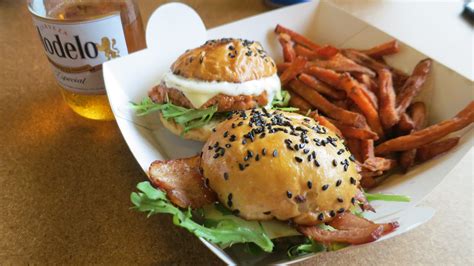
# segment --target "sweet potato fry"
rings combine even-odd
[[[364,50],[360,51],[372,57],[376,58],[397,53],[399,52],[399,45],[397,40],[391,40],[391,41],[384,43],[381,44],[366,50]]]
[[[361,140],[360,145],[360,151],[362,159],[362,161],[365,161],[369,159],[369,158],[373,158],[375,157],[374,152],[374,140],[368,139],[364,140]]]
[[[460,138],[458,137],[451,137],[453,138],[448,138],[440,141],[424,145],[417,149],[416,157],[417,161],[422,162],[424,162],[433,158],[439,155],[448,151],[454,147],[459,143]]]
[[[363,160],[360,150],[360,140],[356,139],[346,138],[345,140],[345,144],[348,148],[349,150],[358,162],[362,162]]]
[[[341,100],[346,98],[346,94],[344,92],[336,90],[332,88],[321,82],[315,78],[305,73],[301,73],[298,78],[304,83],[308,86],[314,89],[320,93],[324,95],[337,100]]]
[[[294,79],[297,75],[301,73],[305,67],[307,60],[302,57],[296,57],[289,67],[280,75],[280,80],[282,85],[286,85],[290,80]]]
[[[216,201],[217,197],[214,192],[209,189],[205,186],[203,177],[199,171],[200,159],[199,155],[194,157],[181,159],[160,161],[160,160],[155,161],[150,165],[149,172],[149,179],[153,185],[165,191],[172,203],[180,207],[185,208],[189,207],[198,208]]]
[[[296,53],[298,56],[302,56],[310,60],[318,59],[323,58],[327,59],[332,57],[338,53],[339,51],[338,49],[332,46],[326,45],[328,46],[321,47],[315,50],[309,49],[303,46],[304,45],[300,45],[296,44],[294,48]]]
[[[367,119],[367,121],[372,130],[374,130],[381,138],[384,134],[378,115],[377,111],[371,101],[366,95],[362,85],[352,78],[350,76],[348,73],[340,74],[334,71],[314,66],[311,66],[305,71],[315,76],[321,80],[337,88],[343,89],[346,93],[348,97],[352,99],[355,103],[361,110]]]
[[[316,121],[318,122],[325,127],[329,129],[335,133],[339,136],[343,136],[342,132],[329,120],[323,116],[318,114],[317,112],[312,112],[308,115]]]
[[[409,135],[398,137],[384,142],[377,146],[376,145],[375,151],[376,155],[381,155],[396,151],[404,151],[417,148],[440,139],[445,136],[453,132],[460,130],[474,122],[474,101],[473,101],[456,115],[453,119],[446,120],[423,129],[415,132]]]
[[[420,102],[416,102],[409,109],[411,117],[413,117],[412,121],[413,125],[412,133],[421,129],[425,127],[427,121],[426,116],[426,109],[424,103]],[[417,149],[413,149],[402,152],[399,159],[400,164],[402,168],[405,172],[414,165],[417,152]]]
[[[380,62],[379,62],[365,54],[356,50],[352,49],[346,49],[342,50],[342,52],[345,56],[352,60],[361,65],[369,68],[376,72],[381,71],[379,70],[387,68],[389,67],[384,64]]]
[[[403,113],[400,117],[400,119],[398,125],[398,130],[405,134],[407,134],[411,132],[414,128],[414,123],[410,116],[405,113]]]
[[[396,97],[392,81],[392,76],[390,71],[386,69],[381,69],[378,73],[378,81],[379,94],[380,106],[379,111],[380,119],[384,128],[388,129],[397,124],[400,118],[395,106],[396,102]]]
[[[354,78],[360,83],[366,86],[370,91],[376,95],[378,94],[378,85],[376,81],[369,76],[365,74],[359,73],[353,73]]]
[[[332,70],[322,68],[315,66],[310,66],[305,69],[305,73],[315,76],[315,77],[324,82],[339,90],[343,90],[343,89],[339,87],[340,75],[340,74]]]
[[[297,43],[307,47],[315,51],[316,50],[320,48],[320,45],[317,44],[310,40],[304,36],[289,29],[284,27],[279,24],[278,24],[275,29],[276,34],[277,33],[285,33],[289,35],[293,41]]]
[[[292,43],[291,38],[288,34],[284,33],[280,33],[282,34],[279,34],[278,39],[279,42],[282,47],[283,53],[283,57],[285,62],[292,62],[296,57],[296,53],[293,47],[293,41]]]
[[[358,139],[363,140],[371,139],[373,140],[377,140],[378,138],[377,134],[369,129],[370,128],[358,128],[346,125],[343,124],[338,121],[330,120],[330,122],[336,126],[342,132],[342,136],[346,138]]]
[[[373,172],[380,171],[386,171],[395,168],[397,165],[397,161],[392,159],[389,159],[381,157],[373,157],[366,160],[365,160],[362,166],[362,168]]]
[[[431,68],[432,63],[432,59],[424,59],[418,63],[414,70],[412,74],[405,83],[405,84],[398,94],[396,99],[397,109],[398,114],[403,114],[411,103],[413,99],[420,91],[422,87],[426,80]]]
[[[371,77],[375,77],[375,73],[370,69],[360,65],[339,53],[333,56],[327,60],[322,60],[318,59],[312,60],[310,64],[319,67],[333,70],[337,72],[352,72],[365,74]]]
[[[357,127],[362,127],[366,124],[365,119],[362,115],[352,112],[348,111],[337,106],[331,103],[321,95],[315,90],[309,87],[297,79],[295,79],[291,81],[290,80],[289,85],[291,89],[305,99],[314,106],[328,116],[340,121],[343,121],[343,123]]]
[[[370,127],[373,130],[382,138],[384,134],[377,111],[363,92],[361,88],[362,85],[352,78],[351,78],[349,74],[345,73],[341,76],[339,85],[346,91],[348,97],[353,100],[355,104],[359,107],[365,116]]]
[[[312,108],[311,104],[297,94],[292,91],[289,91],[291,97],[289,103],[290,106],[294,107],[299,108],[299,112],[303,114],[306,114],[308,110],[312,109]]]

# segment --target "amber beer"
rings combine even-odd
[[[113,115],[105,93],[102,71],[102,63],[138,50],[146,48],[143,25],[138,7],[134,0],[116,0],[112,1],[96,0],[29,0],[29,9],[32,14],[35,27],[65,100],[72,109],[81,116],[98,120],[113,120]]]

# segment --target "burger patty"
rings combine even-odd
[[[219,94],[211,98],[200,107],[197,109],[204,109],[216,105],[218,106],[218,112],[242,110],[250,109],[267,105],[268,101],[267,92],[265,91],[260,94],[255,96],[253,95],[244,95],[232,96],[223,94]],[[188,108],[195,108],[189,100],[180,90],[173,88],[169,88],[161,84],[154,87],[149,93],[149,97],[156,103],[163,103],[167,101],[167,99],[172,103],[176,105]]]

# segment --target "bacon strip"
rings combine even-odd
[[[399,225],[398,222],[393,222],[381,224],[376,224],[369,220],[355,215],[349,212],[344,212],[346,213],[339,214],[328,224],[336,229],[343,230],[350,230],[356,228],[364,228],[371,227],[375,229],[379,226],[383,226],[384,230],[383,229],[383,234],[387,234],[393,231],[400,226]]]
[[[149,178],[152,184],[166,192],[168,197],[172,203],[182,208],[199,208],[207,204],[215,202],[217,198],[215,193],[205,186],[204,181],[199,169],[200,161],[200,157],[198,156],[188,158],[172,160],[159,160],[155,161],[150,165],[149,172]]]
[[[354,244],[354,245],[367,243],[375,241],[383,235],[394,231],[399,226],[398,222],[394,222],[382,224],[376,224],[364,218],[359,217],[348,212],[345,212],[337,215],[329,224],[331,226],[339,230],[336,231],[330,231],[322,229],[316,226],[312,226],[308,227],[300,226],[297,228],[299,232],[319,242],[325,243],[327,244],[336,242]]]

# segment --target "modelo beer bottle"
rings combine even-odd
[[[144,28],[139,10],[135,1],[131,0],[114,0],[110,1],[102,0],[29,0],[28,4],[37,33],[43,46],[65,100],[72,109],[81,116],[98,120],[112,120],[113,116],[105,91],[102,70],[102,63],[138,50],[145,48]]]

